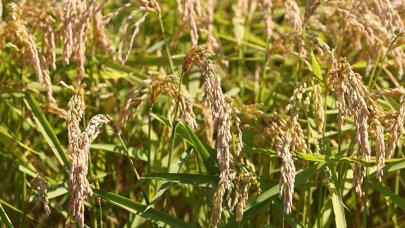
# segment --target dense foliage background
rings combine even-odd
[[[405,62],[404,35],[405,3],[401,0],[356,1],[312,0],[307,1],[231,0],[126,1],[122,0],[3,1],[1,5],[0,43],[0,224],[6,227],[50,227],[63,226],[69,217],[73,224],[77,219],[69,209],[74,183],[70,181],[74,161],[82,162],[93,194],[84,201],[84,225],[91,227],[217,226],[222,227],[400,227],[405,221],[403,134],[405,114],[404,66]],[[70,133],[77,114],[72,101],[81,103],[80,92],[85,103],[83,117],[76,127],[85,134],[100,133],[90,147],[88,162],[75,158]],[[224,151],[228,151],[231,188],[224,187]],[[104,123],[101,128],[89,120],[97,114],[104,114]],[[239,143],[244,147],[238,157]],[[215,113],[215,103],[219,103],[219,111]],[[191,126],[194,117],[197,127]],[[228,148],[220,153],[220,146]]]

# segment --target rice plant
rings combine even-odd
[[[0,226],[5,227],[333,227],[403,227],[405,223],[404,140],[405,106],[404,72],[405,60],[405,2],[401,0],[284,0],[205,0],[141,0],[135,1],[113,0],[54,0],[18,1],[0,0],[0,182]]]

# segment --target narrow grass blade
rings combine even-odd
[[[314,74],[317,78],[319,82],[323,84],[324,83],[323,81],[323,77],[322,75],[320,66],[317,60],[316,59],[316,58],[312,51],[311,53],[312,67],[312,69]]]
[[[382,185],[381,183],[374,181],[370,181],[369,183],[373,188],[377,190],[382,194],[388,198],[392,203],[397,205],[399,207],[404,211],[405,211],[405,199],[396,194],[387,187]]]
[[[344,210],[343,204],[341,199],[338,195],[335,188],[335,190],[332,193],[332,201],[333,209],[335,217],[335,223],[337,228],[346,228],[347,226]]]
[[[204,144],[189,126],[181,122],[178,122],[176,130],[176,133],[188,142],[199,154],[202,158],[205,166],[207,170],[210,174],[214,175],[219,173],[219,170],[217,165],[217,161],[215,155],[216,153],[214,149],[209,146]],[[172,127],[168,119],[162,116],[155,115],[153,114],[152,116],[162,123],[168,126]]]
[[[288,223],[291,227],[299,228],[303,228],[305,227],[300,221],[294,214],[285,214],[283,211],[283,203],[280,198],[275,198],[274,200],[274,204],[278,211],[280,211],[280,215],[281,213],[283,217]]]
[[[166,191],[170,186],[171,182],[169,181],[162,181],[158,182],[158,189],[153,198],[151,201],[151,203],[148,207],[152,206]],[[173,166],[169,171],[170,172],[176,172],[176,173],[180,172],[180,171],[183,166],[185,162],[189,156],[192,150],[192,147],[190,147],[185,151],[184,151],[178,160],[177,163],[176,167]],[[146,177],[144,176],[143,178],[148,178],[146,174]]]
[[[216,152],[211,148],[207,146],[204,145],[190,127],[182,123],[178,124],[177,132],[180,136],[187,140],[196,150],[199,153],[203,160],[203,162],[205,166],[209,173],[213,175],[218,174],[219,171],[215,157],[215,156],[212,155]]]
[[[342,192],[341,187],[336,183],[338,183],[335,166],[334,164],[330,164],[326,169],[326,173],[328,177],[328,189],[332,196],[331,197],[333,210],[335,217],[335,224],[337,228],[346,228],[347,224],[345,216],[344,205],[341,196],[338,192]]]
[[[101,150],[103,151],[115,153],[122,155],[127,155],[123,146],[121,146],[114,144],[93,144],[89,147],[91,147],[91,149]],[[142,154],[137,151],[136,150],[135,148],[131,147],[128,148],[128,153],[129,157],[135,158],[139,160],[146,161],[147,161],[147,155],[144,153]]]
[[[147,209],[147,206],[126,198],[115,194],[98,189],[93,189],[93,193],[98,196],[112,203],[113,204],[130,212],[138,215],[150,221],[159,226],[183,227],[193,227],[192,225],[188,224],[181,220],[175,218],[169,215],[152,208]]]
[[[64,168],[66,172],[69,172],[69,162],[65,153],[56,135],[48,121],[42,111],[39,107],[38,103],[31,93],[27,92],[24,100],[27,106],[32,112],[34,118],[39,130],[42,134],[58,160]]]
[[[13,223],[12,225],[11,221],[3,208],[1,204],[0,205],[0,216],[2,223],[6,226],[4,227],[11,228],[13,227]]]

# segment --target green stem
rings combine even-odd
[[[397,34],[393,40],[391,42],[389,47],[384,56],[382,60],[378,71],[376,75],[373,72],[372,79],[371,77],[368,85],[371,91],[372,88],[373,89],[375,83],[383,68],[385,60],[387,59],[388,53],[392,50],[395,43],[401,36],[404,36],[404,31],[401,31],[401,32]],[[379,58],[378,59],[379,61]],[[378,65],[378,62],[377,63]]]
[[[262,91],[262,85],[264,84],[264,80],[266,75],[266,70],[269,60],[267,52],[267,48],[265,54],[265,60],[263,65],[262,72],[259,79],[259,89],[256,95],[255,101],[256,103],[260,102],[261,95]],[[269,46],[270,39],[269,38],[267,46]]]
[[[137,181],[139,181],[141,179],[139,174],[138,173],[132,160],[129,155],[129,152],[125,144],[120,135],[118,135],[119,138],[121,143],[123,146],[129,161],[130,161],[131,166],[136,177]],[[141,190],[147,205],[150,205],[150,201],[149,200],[148,195],[144,189],[140,185]]]
[[[148,153],[147,168],[147,172],[150,173],[151,171],[151,127],[152,129],[151,122],[151,111],[152,107],[151,106],[148,112]]]
[[[171,72],[173,73],[175,72],[174,68],[174,64],[172,59],[169,47],[167,42],[168,42],[167,38],[166,37],[164,26],[162,18],[161,13],[159,13],[158,18],[159,18],[159,22],[162,33],[163,38],[165,42],[165,50],[169,61]]]
[[[122,139],[122,138],[119,134],[118,136],[119,138],[121,143],[123,146],[129,161],[130,161],[131,166],[135,175],[137,180],[139,181],[140,180],[140,176],[139,175],[131,158],[129,154],[129,152],[123,140]]]

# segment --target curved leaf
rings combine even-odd
[[[66,172],[69,172],[69,162],[60,142],[57,137],[51,126],[42,111],[39,107],[38,103],[31,93],[27,92],[24,100],[27,106],[32,112],[34,118],[39,130],[42,134],[50,147],[58,160],[64,168]]]
[[[4,223],[5,227],[10,228],[14,227],[13,226],[13,223],[12,225],[11,221],[3,208],[1,204],[0,205],[0,218],[3,223]]]
[[[98,196],[110,202],[115,205],[124,209],[130,212],[138,215],[150,221],[159,226],[183,227],[195,227],[189,224],[188,224],[183,221],[161,212],[153,208],[147,208],[147,206],[134,201],[129,199],[103,190],[97,189],[93,189],[93,193]]]

